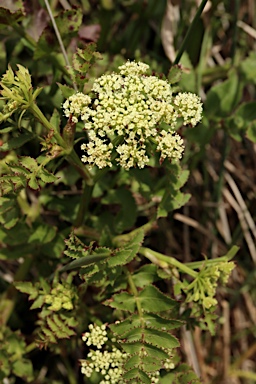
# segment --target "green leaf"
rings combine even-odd
[[[28,239],[28,243],[38,244],[39,245],[47,243],[53,240],[57,232],[57,228],[46,224],[45,223],[43,224],[39,224],[35,225],[33,232],[29,237]]]
[[[61,12],[55,17],[55,21],[61,36],[65,41],[66,36],[67,38],[68,36],[69,40],[75,35],[79,28],[82,22],[82,18],[83,16],[82,12],[79,7],[75,8],[75,7],[70,8],[72,9],[67,9]]]
[[[60,125],[61,121],[60,115],[57,109],[54,109],[53,113],[50,119],[50,124],[55,128],[55,132],[59,133],[60,129]]]
[[[174,84],[179,82],[181,78],[182,74],[182,67],[179,65],[175,65],[173,66],[172,66],[168,74],[168,81],[170,84]]]
[[[229,75],[229,78],[225,81],[210,88],[210,91],[208,92],[206,101],[204,105],[205,115],[211,118],[220,118],[228,116],[232,111],[235,107],[238,102],[241,98],[242,85],[236,72],[232,70]]]
[[[68,87],[67,85],[60,84],[62,83],[57,83],[58,87],[59,87],[64,98],[64,99],[68,99],[71,96],[77,92],[73,89],[75,88]]]
[[[80,268],[92,264],[97,263],[108,258],[109,257],[109,253],[106,251],[107,252],[103,252],[100,254],[89,255],[75,260],[71,262],[65,266],[60,269],[60,272],[62,272]],[[83,270],[81,270],[81,275],[83,272]]]
[[[155,329],[141,327],[139,328],[135,328],[123,334],[123,338],[130,343],[140,341],[141,343],[145,342],[151,345],[153,345],[159,348],[167,348],[171,349],[179,347],[179,341],[172,335],[164,331],[160,331]]]
[[[110,190],[107,195],[107,196],[102,199],[102,204],[117,204],[121,206],[121,208],[116,216],[115,215],[114,225],[116,233],[122,233],[126,230],[130,229],[134,224],[136,220],[137,214],[137,207],[133,196],[131,192],[124,187],[119,188],[114,190]]]
[[[150,356],[142,355],[142,357],[139,355],[135,355],[130,358],[124,365],[124,369],[127,370],[135,368],[139,368],[146,372],[158,371],[162,366],[162,361],[158,358],[157,354],[154,356]]]
[[[197,376],[192,370],[191,367],[186,364],[180,364],[175,370],[175,378],[173,382],[173,384],[201,384],[201,382]]]
[[[156,355],[158,359],[165,360],[169,358],[169,356],[165,351],[154,346],[146,343],[134,342],[130,343],[124,342],[121,346],[124,351],[132,355],[136,354],[141,355],[142,353],[146,353],[147,355],[151,357],[156,357]]]
[[[3,144],[0,147],[0,152],[10,151],[11,150],[16,149],[22,146],[27,142],[35,138],[35,134],[24,130],[24,133],[21,134],[17,137],[15,137],[11,139],[7,142]]]
[[[132,261],[137,254],[140,247],[143,241],[144,235],[143,231],[138,231],[132,240],[122,249],[118,251],[113,255],[115,256],[111,256],[108,261],[108,266],[110,267],[114,267],[118,265],[124,265]]]
[[[138,287],[142,288],[158,280],[159,280],[159,278],[157,272],[158,267],[156,265],[152,264],[148,264],[143,266],[139,269],[133,273],[132,278],[136,287]]]
[[[57,40],[55,35],[53,31],[50,27],[46,27],[43,32],[40,36],[35,49],[33,59],[36,60],[41,59],[41,58],[46,56],[50,57],[52,53],[56,51],[57,47]]]
[[[9,3],[9,9],[6,9],[6,7],[0,7],[0,24],[9,26],[17,23],[23,19],[25,14],[23,8],[23,4],[21,0],[16,0],[13,2]]]
[[[183,193],[179,190],[186,182],[189,176],[189,172],[185,170],[184,172],[179,164],[174,164],[166,163],[167,173],[165,179],[162,179],[162,183],[165,182],[165,188],[162,192],[163,196],[158,208],[157,216],[158,218],[163,217],[167,217],[168,213],[176,209],[178,209],[187,203],[192,195]]]
[[[256,53],[252,51],[251,51],[246,59],[241,61],[240,68],[241,71],[245,78],[246,82],[256,84]]]
[[[36,171],[37,171],[38,167],[37,161],[33,158],[28,156],[24,156],[19,158],[19,164],[26,168],[27,170]]]
[[[22,359],[17,360],[13,363],[13,367],[12,365],[14,375],[21,378],[27,382],[28,383],[32,381],[34,377],[33,376],[33,366],[31,361],[27,359],[22,358]]]
[[[38,288],[34,287],[31,282],[25,282],[19,281],[21,282],[15,282],[13,283],[16,289],[23,293],[25,293],[31,295],[38,295]]]
[[[127,372],[123,375],[123,379],[128,380],[133,384],[143,384],[141,383],[147,384],[151,384],[151,380],[146,373],[139,369],[135,368]]]
[[[125,311],[134,312],[137,310],[137,303],[139,302],[143,311],[150,312],[156,312],[165,311],[170,309],[176,306],[176,302],[170,298],[159,291],[155,286],[149,285],[142,290],[136,297],[125,292],[120,293],[115,295],[111,299],[104,302],[105,305],[109,305],[110,307],[120,309]]]
[[[157,213],[157,218],[163,217],[167,217],[169,212],[173,211],[173,210],[181,208],[183,206],[190,200],[191,196],[190,194],[185,194],[178,191],[175,197],[173,196],[169,196],[171,195],[167,190],[159,206]]]
[[[116,334],[121,337],[125,332],[133,327],[136,328],[140,327],[142,322],[145,324],[145,327],[153,328],[164,331],[169,331],[173,329],[181,327],[183,324],[181,321],[169,319],[166,319],[155,314],[149,313],[144,313],[142,317],[136,314],[132,315],[123,321],[119,323],[110,325],[110,329]]]
[[[248,139],[252,141],[254,143],[256,143],[256,120],[255,120],[251,123],[250,123],[247,129],[246,135]]]
[[[143,289],[139,294],[138,298],[141,302],[141,306],[144,311],[152,312],[157,313],[155,312],[166,311],[172,308],[177,304],[175,300],[172,299],[160,292],[157,288],[152,285],[149,285]]]

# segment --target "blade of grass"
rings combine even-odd
[[[200,17],[205,7],[208,0],[202,0],[202,1],[190,26],[187,32],[179,50],[173,64],[174,65],[178,64],[188,44],[188,42],[190,38],[193,33],[194,29],[195,28]]]

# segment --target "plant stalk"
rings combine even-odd
[[[166,256],[160,253],[144,247],[141,247],[139,251],[140,254],[150,259],[152,258],[152,256],[156,258],[162,262],[164,262],[168,265],[175,267],[181,271],[195,278],[197,277],[198,273],[189,267],[187,265],[180,262],[176,259],[170,256]]]
[[[175,59],[173,65],[177,65],[179,62],[188,44],[188,42],[199,19],[208,0],[202,0],[202,1],[190,26],[187,32],[179,50]]]

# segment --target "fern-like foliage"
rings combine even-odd
[[[40,317],[37,322],[38,328],[35,337],[35,341],[37,345],[41,348],[45,348],[52,344],[56,344],[61,339],[67,339],[72,336],[76,335],[75,328],[78,324],[74,317],[68,313],[55,313],[49,310],[45,310],[40,313]]]
[[[69,338],[76,334],[74,329],[77,325],[73,309],[78,300],[78,297],[76,289],[72,282],[73,275],[71,273],[67,279],[60,282],[55,278],[51,285],[44,279],[40,277],[40,281],[33,284],[30,282],[16,282],[15,287],[21,292],[28,294],[33,303],[30,309],[41,309],[37,323],[38,327],[35,332],[35,341],[41,348],[57,343],[59,339]]]
[[[164,317],[160,314],[166,311],[173,310],[177,303],[162,293],[153,285],[149,285],[134,295],[124,292],[117,294],[111,299],[105,302],[106,305],[131,313],[131,315],[123,321],[109,326],[121,342],[121,347],[130,356],[124,366],[125,373],[123,378],[129,382],[134,382],[135,379],[139,383],[152,383],[147,373],[158,371],[164,367],[165,361],[171,358],[173,353],[173,349],[179,347],[179,341],[171,333],[172,330],[181,326],[181,322],[177,320],[172,320]]]
[[[138,231],[131,240],[122,247],[114,250],[102,247],[94,248],[92,243],[87,247],[79,239],[72,234],[66,242],[67,247],[66,255],[75,259],[65,266],[65,270],[69,269],[78,268],[81,277],[90,285],[95,285],[101,288],[102,297],[110,297],[103,303],[123,314],[124,320],[109,326],[116,338],[120,348],[125,352],[127,357],[123,367],[122,381],[129,383],[143,383],[150,384],[152,375],[165,367],[165,362],[171,360],[175,349],[180,345],[176,337],[172,334],[172,330],[181,327],[182,322],[175,319],[177,311],[177,303],[168,296],[162,293],[153,283],[157,279],[156,266],[148,265],[133,273],[129,273],[129,265],[136,257],[144,237],[143,231]]]
[[[21,189],[28,185],[32,190],[37,190],[46,185],[46,183],[50,183],[55,182],[57,178],[47,170],[42,165],[37,162],[37,160],[28,156],[23,156],[15,161],[8,164],[9,168],[9,172],[7,175],[3,175],[0,179],[0,183],[1,193],[4,195],[10,193],[17,193]]]

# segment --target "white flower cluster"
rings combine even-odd
[[[82,339],[85,343],[86,341],[86,345],[91,346],[91,345],[95,346],[99,349],[101,349],[108,339],[106,329],[106,325],[97,326],[97,325],[90,324],[88,328],[89,328],[90,332],[87,332],[82,335]]]
[[[69,97],[63,104],[63,108],[65,116],[69,118],[71,114],[72,116],[72,120],[75,124],[76,123],[78,122],[78,118],[82,115],[86,115],[86,112],[88,108],[88,106],[91,102],[91,98],[87,95],[84,94],[80,92],[77,93]]]
[[[111,351],[99,351],[102,347],[108,340],[106,329],[106,325],[99,326],[91,324],[90,323],[89,327],[89,332],[84,333],[82,336],[82,340],[85,341],[88,346],[92,345],[97,347],[96,351],[91,350],[87,356],[88,360],[80,360],[81,364],[81,371],[85,376],[89,378],[94,371],[98,372],[102,375],[104,379],[99,384],[125,384],[121,379],[123,372],[122,365],[126,359],[127,355],[119,350],[114,346]]]
[[[106,351],[102,352],[98,350],[96,351],[91,351],[87,356],[89,360],[81,360],[81,372],[87,377],[91,377],[93,371],[99,372],[104,378],[104,379],[100,381],[100,384],[124,384],[124,382],[121,378],[123,373],[122,365],[126,358],[126,354],[117,349],[118,348],[113,347],[112,351]]]
[[[203,108],[202,107],[201,99],[196,95],[192,93],[179,93],[174,99],[174,103],[178,108],[178,115],[184,119],[184,124],[190,124],[194,126],[201,120]]]
[[[114,346],[113,345],[111,350],[107,350],[101,351],[102,347],[108,340],[106,329],[106,325],[99,326],[91,324],[89,326],[89,332],[84,333],[81,340],[85,341],[88,346],[92,345],[97,347],[97,351],[91,349],[87,356],[87,359],[80,359],[81,367],[81,371],[86,377],[90,378],[94,372],[98,372],[103,378],[99,384],[122,384],[126,383],[122,379],[124,372],[123,366],[127,359],[130,355],[121,351]],[[158,383],[160,378],[160,371],[154,371],[152,372],[147,372],[152,384]],[[174,365],[171,358],[166,360],[163,366],[166,370],[174,369]],[[143,353],[146,357],[147,353],[141,351],[142,355],[141,356],[143,359]],[[117,342],[115,338],[111,339],[112,343]]]
[[[155,151],[160,151],[160,162],[167,158],[176,162],[181,158],[184,148],[182,139],[174,130],[178,118],[182,117],[185,125],[189,123],[193,126],[200,121],[202,112],[202,105],[199,97],[190,93],[180,93],[174,98],[170,85],[167,81],[148,74],[149,65],[139,62],[129,62],[119,67],[119,73],[103,75],[94,82],[92,89],[94,95],[92,99],[88,96],[79,93],[70,97],[63,105],[65,116],[72,115],[72,119],[75,123],[80,115],[85,124],[85,128],[88,132],[89,143],[83,144],[82,149],[87,153],[82,158],[83,162],[88,163],[90,167],[95,165],[99,168],[111,167],[114,161],[123,168],[129,170],[132,166],[142,168],[150,162],[149,155]],[[114,145],[117,137],[119,138],[118,143]],[[165,122],[165,128],[162,127]]]

